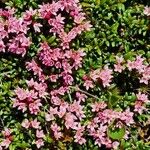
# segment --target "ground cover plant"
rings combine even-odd
[[[114,150],[150,150],[150,83],[150,37],[149,33],[150,27],[150,2],[142,0],[51,0],[36,1],[38,0],[5,0],[0,2],[0,103],[0,149],[19,150],[34,150],[38,149],[45,150]]]

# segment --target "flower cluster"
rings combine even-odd
[[[1,150],[5,147],[6,148],[8,148],[10,144],[11,144],[13,140],[13,135],[12,137],[11,130],[7,128],[3,131],[2,132],[4,138],[2,142],[0,144],[0,150]],[[3,148],[2,149],[2,147],[3,147]]]
[[[36,57],[30,61],[26,62],[26,66],[27,70],[33,72],[36,77],[37,82],[32,79],[29,81],[27,81],[28,89],[17,88],[15,91],[16,96],[17,96],[14,100],[14,107],[16,107],[24,112],[29,112],[30,114],[37,115],[43,110],[42,104],[45,98],[46,102],[49,106],[49,109],[46,111],[45,116],[46,126],[48,125],[55,140],[63,139],[66,135],[63,134],[64,130],[62,128],[63,125],[65,130],[72,130],[74,137],[75,142],[83,145],[86,141],[84,135],[85,126],[81,124],[81,122],[85,116],[82,104],[88,96],[79,92],[76,93],[77,100],[72,101],[70,103],[63,98],[66,94],[69,95],[70,90],[69,86],[74,84],[74,74],[76,70],[82,67],[82,63],[85,53],[80,49],[76,51],[70,48],[71,41],[78,35],[85,31],[89,30],[91,26],[90,23],[85,21],[84,13],[83,13],[78,1],[71,1],[59,0],[61,1],[40,5],[38,10],[30,9],[23,14],[23,19],[29,28],[33,27],[36,33],[41,31],[44,26],[49,26],[49,32],[52,33],[60,39],[60,44],[55,48],[50,47],[47,42],[41,42],[40,44],[39,51]],[[44,145],[43,138],[44,134],[37,120],[30,121],[26,118],[22,123],[22,127],[27,129],[36,128],[36,139],[35,143],[38,149],[39,148]],[[66,18],[62,15],[64,12],[69,14],[72,18],[75,24],[75,26],[68,32],[65,31]],[[35,16],[40,19],[46,21],[46,25],[35,20]],[[61,124],[57,122],[57,119],[62,120]],[[49,84],[51,84],[52,88],[49,88]]]
[[[136,56],[135,60],[129,60],[125,61],[123,58],[123,57],[116,56],[116,64],[115,62],[113,70],[108,68],[108,66],[104,66],[104,69],[100,69],[94,70],[89,73],[89,75],[85,75],[83,78],[85,82],[84,83],[85,88],[86,86],[86,90],[87,90],[94,87],[94,82],[97,82],[102,83],[103,87],[107,87],[111,85],[110,84],[113,78],[115,73],[122,73],[124,71],[129,70],[130,72],[133,71],[137,72],[140,83],[144,83],[144,84],[148,85],[150,78],[150,68],[148,64],[149,63],[145,63],[146,60],[140,56]]]
[[[29,80],[31,81],[27,81],[28,87],[28,88],[32,88],[30,90],[28,89],[24,90],[24,89],[18,87],[15,91],[15,92],[17,96],[18,97],[14,99],[14,102],[13,107],[18,107],[19,110],[23,110],[21,111],[24,112],[28,110],[32,114],[37,114],[40,110],[40,106],[42,106],[41,102],[42,98],[43,98],[47,95],[46,91],[47,85],[43,83],[38,83],[33,81],[33,79]]]
[[[106,87],[110,86],[111,81],[113,77],[112,74],[113,71],[112,70],[107,67],[109,66],[104,66],[104,67],[103,69],[99,69],[91,71],[89,75],[90,76],[84,76],[84,78],[83,78],[85,81],[84,85],[86,88],[87,91],[89,88],[93,88],[94,86],[94,82],[99,82],[101,85],[101,82],[103,86]]]
[[[120,73],[126,68],[127,69],[130,71],[134,71],[138,72],[139,76],[140,83],[144,83],[144,84],[148,85],[148,83],[150,79],[150,68],[148,64],[148,63],[143,62],[146,61],[145,59],[140,56],[136,56],[135,60],[131,61],[129,60],[128,59],[126,63],[125,60],[123,64],[122,62],[122,66],[120,63],[120,67],[122,68],[122,71],[120,69],[119,71]],[[114,64],[115,70],[113,70],[118,72],[118,70],[116,70],[116,64],[115,66]]]
[[[97,112],[96,116],[90,121],[87,127],[88,129],[89,135],[93,137],[95,140],[95,144],[97,144],[100,148],[102,144],[103,145],[104,145],[108,148],[115,148],[115,145],[117,145],[113,143],[118,143],[118,145],[119,145],[118,141],[113,141],[109,138],[107,133],[109,129],[110,124],[113,122],[115,122],[114,128],[124,128],[124,124],[125,125],[129,126],[134,123],[133,116],[135,114],[128,109],[127,108],[124,112],[120,112],[114,111],[110,109],[105,109],[106,105],[105,103],[101,102],[100,103],[96,103],[92,105],[92,107],[94,112]],[[125,139],[125,137],[127,134],[125,134],[124,137]],[[127,133],[127,131],[125,132]]]
[[[144,14],[148,16],[150,16],[150,7],[146,6],[144,9]]]
[[[52,131],[54,131],[54,136],[57,140],[63,136],[62,132],[61,134],[61,128],[57,125],[56,121],[54,124],[55,117],[56,118],[62,119],[62,122],[64,122],[65,128],[68,130],[72,129],[75,133],[75,137],[74,137],[77,141],[77,138],[80,144],[86,143],[85,142],[85,139],[81,136],[83,136],[83,128],[85,127],[81,126],[80,120],[81,122],[85,117],[82,104],[81,103],[80,99],[84,100],[87,97],[83,94],[80,94],[78,91],[77,95],[78,95],[77,99],[79,100],[74,100],[73,103],[70,103],[66,102],[55,95],[56,96],[52,96],[52,99],[53,107],[50,107],[49,111],[45,115],[45,117],[46,121],[51,122],[53,122],[53,125],[51,127]],[[80,141],[82,139],[84,142]],[[55,128],[55,132],[54,130]]]
[[[35,143],[38,149],[39,148],[41,147],[44,146],[44,142],[43,138],[45,137],[44,131],[42,130],[41,129],[40,122],[36,121],[38,120],[36,119],[30,121],[27,119],[25,119],[22,123],[22,128],[23,126],[26,130],[27,129],[31,128],[36,129],[35,136],[36,134],[36,139]]]
[[[16,19],[18,18],[14,17],[14,13],[15,13],[13,9],[3,10],[1,8],[0,13],[0,52],[7,52],[5,51],[11,52],[17,54],[21,54],[23,56],[25,55],[27,50],[29,47],[31,43],[31,41],[27,35],[28,28],[26,23],[21,19],[23,18]]]
[[[135,123],[134,122],[134,115],[138,113],[139,114],[141,114],[148,111],[146,107],[150,102],[148,99],[148,95],[143,91],[144,92],[139,92],[136,94],[136,98],[134,102],[134,108],[123,110],[125,111],[116,111],[111,109],[107,109],[108,105],[108,104],[102,101],[103,102],[96,102],[92,104],[91,103],[92,111],[92,112],[96,113],[96,115],[89,123],[87,127],[90,136],[92,136],[95,140],[95,144],[97,144],[100,148],[103,144],[104,145],[108,148],[112,148],[112,146],[115,150],[119,145],[119,142],[111,139],[108,133],[109,127],[112,123],[114,128],[124,128],[124,125],[129,126],[130,126]],[[84,82],[83,87],[84,85],[87,91],[91,88],[92,88],[91,92],[93,90],[95,86],[100,86],[101,83],[105,88],[112,86],[111,85],[111,81],[113,85],[114,84],[113,80],[116,76],[116,75],[127,72],[129,73],[134,72],[135,78],[139,79],[139,84],[144,83],[145,85],[149,85],[150,75],[149,69],[149,65],[146,60],[146,59],[141,56],[136,56],[132,61],[130,60],[125,61],[123,57],[116,56],[116,61],[113,66],[113,69],[109,69],[108,66],[104,66],[104,68],[103,69],[99,69],[93,70],[88,74],[83,76]],[[126,130],[125,133],[126,133],[123,138],[126,139],[129,137],[127,136],[129,131]],[[135,110],[131,111],[133,109]]]
[[[146,109],[145,104],[146,104],[150,103],[150,101],[148,99],[148,95],[144,94],[143,94],[140,92],[136,95],[137,99],[135,103],[135,104],[134,108],[135,107],[134,111],[140,113],[138,114],[143,114],[141,113],[145,110],[146,112]]]

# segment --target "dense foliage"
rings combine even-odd
[[[41,1],[35,0],[5,0],[0,2],[0,97],[0,149],[19,150],[33,150],[37,149],[46,150],[52,150],[56,149],[65,150],[97,150],[101,149],[136,150],[149,150],[150,148],[150,87],[150,37],[149,33],[150,27],[150,2],[142,0],[45,0]]]

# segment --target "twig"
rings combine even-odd
[[[81,92],[82,93],[86,94],[87,95],[96,99],[100,100],[98,97],[85,91],[80,89],[80,88],[76,86],[77,87],[71,86],[69,87],[71,88]]]
[[[3,119],[2,119],[0,115],[0,119],[3,127],[5,127]]]
[[[67,91],[67,92],[70,102],[72,102],[72,98],[69,91]]]

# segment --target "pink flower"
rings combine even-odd
[[[93,88],[94,86],[93,82],[90,80],[86,80],[83,85],[85,88],[86,86],[86,90],[89,90],[89,88]]]
[[[100,78],[102,81],[104,87],[110,86],[110,83],[113,76],[112,75],[112,70],[107,67],[109,66],[104,66],[104,69],[100,71],[100,75],[99,73]]]
[[[32,127],[36,129],[40,129],[41,127],[40,126],[40,122],[37,121],[37,119],[35,119],[30,122]]]
[[[98,69],[90,72],[90,76],[93,81],[97,81],[97,80],[99,77],[100,70]]]
[[[49,113],[53,115],[58,114],[58,107],[52,108],[54,107],[50,107]]]
[[[54,122],[51,126],[52,131],[55,132],[60,131],[62,129],[55,123]]]
[[[135,114],[128,109],[126,109],[121,115],[120,119],[124,121],[126,124],[126,125],[131,126],[129,125],[134,123],[133,116]]]
[[[144,58],[140,57],[142,56],[137,56],[135,61],[134,62],[134,66],[136,67],[133,67],[139,71],[139,72],[143,72],[143,71],[145,67],[145,65],[143,65]]]
[[[22,122],[21,126],[22,124],[22,128],[23,127],[27,129],[30,127],[30,123],[28,119],[26,119]]]
[[[75,142],[79,143],[81,145],[86,143],[85,137],[84,139],[83,137],[83,133],[85,129],[83,125],[82,127],[79,123],[78,126],[76,128],[76,132],[74,138],[75,138]]]
[[[8,7],[7,10],[0,9],[0,16],[4,16],[8,18],[9,17],[13,16],[14,12],[15,14],[15,9],[13,8]]]
[[[112,147],[116,150],[118,148],[119,144],[120,143],[116,141],[112,143]]]
[[[121,64],[124,60],[122,56],[116,56],[116,60],[118,64]]]
[[[75,100],[74,100],[73,104],[70,104],[69,108],[68,106],[68,111],[73,112],[75,112],[76,116],[80,119],[78,120],[83,120],[81,119],[85,117],[83,109],[83,107],[84,106],[80,105],[80,102]]]
[[[135,65],[134,67],[134,62],[133,62],[129,60],[127,62],[127,67],[130,72],[133,68],[134,70]]]
[[[55,119],[53,114],[46,113],[45,116],[46,121],[48,121],[48,122]]]
[[[27,109],[27,107],[25,103],[19,102],[19,101],[15,99],[13,105],[13,107],[18,107],[18,110],[22,110],[22,112],[25,112]]]
[[[23,34],[18,34],[16,38],[15,39],[15,40],[20,42],[21,46],[21,48],[29,47],[31,43],[30,39],[28,38]]]
[[[140,83],[143,83],[148,85],[148,83],[150,79],[150,67],[148,65],[146,68],[145,66],[142,73],[142,77],[140,79]]]
[[[66,111],[66,108],[63,108],[63,106],[60,106],[58,113],[59,118],[61,118],[65,115]]]
[[[78,50],[80,51],[74,52],[72,53],[71,57],[74,61],[73,66],[74,66],[76,70],[80,67],[82,67],[82,62],[83,58],[81,57],[85,56],[85,54],[82,50]]]
[[[44,79],[45,81],[45,76],[43,75],[43,71],[42,70],[35,61],[35,60],[30,61],[32,62],[27,62],[26,65],[27,70],[29,71],[33,71],[34,75],[36,75],[40,78],[38,79],[43,82]]]
[[[64,70],[64,72],[62,72],[62,76],[68,75],[66,74],[69,73],[71,74],[72,72],[72,68],[73,68],[67,61],[63,61],[62,64],[62,66]]]
[[[76,92],[76,96],[81,103],[81,101],[85,102],[85,99],[88,97],[86,95],[78,92]]]
[[[61,99],[60,98],[56,96],[52,96],[51,99],[52,104],[57,105],[61,105]]]
[[[120,57],[116,56],[116,60],[117,62],[114,66],[115,69],[113,70],[120,73],[126,68],[122,65],[123,60],[124,60],[122,56]]]
[[[62,30],[64,27],[63,23],[64,25],[64,21],[62,21],[66,18],[60,16],[62,15],[60,13],[57,17],[56,15],[56,18],[52,19],[49,19],[48,23],[52,26],[52,29],[50,29],[50,32],[58,33],[59,34]]]
[[[3,136],[5,137],[9,137],[11,134],[11,130],[7,128],[6,127],[4,131],[2,131]]]
[[[34,60],[30,61],[32,62],[27,62],[26,65],[27,70],[30,70],[28,71],[32,70],[34,73],[34,75],[39,75],[39,77],[42,73],[42,70]]]
[[[50,10],[50,4],[45,4],[38,6],[40,7],[39,12],[41,16],[41,18],[48,19],[50,18],[52,14]]]
[[[41,18],[45,19],[49,19],[53,16],[51,15],[58,15],[56,13],[58,12],[61,7],[60,2],[54,2],[54,1],[50,4],[51,3],[40,5],[39,4],[40,9],[38,10],[40,14]]]
[[[55,66],[57,69],[62,68],[62,67],[61,63],[57,61],[55,64]]]
[[[6,148],[7,149],[11,143],[12,141],[8,138],[5,139],[1,142],[1,146]]]
[[[44,142],[43,139],[38,139],[35,143],[38,149],[43,146],[44,146]]]
[[[134,107],[134,111],[140,113],[138,114],[142,114],[143,111],[147,109],[144,107],[142,102],[140,101],[136,101]]]
[[[51,82],[56,82],[58,78],[58,75],[51,75],[50,78]]]
[[[23,100],[27,98],[27,94],[25,90],[18,87],[15,91],[15,93],[17,96],[19,100]]]
[[[31,114],[33,114],[37,115],[37,114],[40,110],[40,106],[42,106],[41,102],[39,101],[41,100],[35,100],[34,102],[29,104],[29,109]]]
[[[88,20],[87,22],[86,22],[82,25],[85,31],[90,31],[92,26]]]
[[[43,132],[43,130],[36,130],[36,137],[39,138],[43,138],[45,136]]]
[[[47,84],[43,83],[40,83],[34,82],[34,87],[38,92],[39,97],[45,98],[47,94],[46,90],[47,88]]]
[[[40,32],[40,27],[42,27],[42,24],[38,23],[33,23],[33,25],[35,32]]]
[[[32,20],[32,16],[36,14],[36,10],[33,10],[30,6],[29,11],[28,9],[25,13],[24,11],[23,17],[25,21],[28,21]]]
[[[56,139],[56,140],[60,139],[63,135],[61,132],[54,132],[54,136]]]
[[[78,15],[74,15],[74,22],[78,24],[81,24],[85,18],[85,16],[84,18],[85,13],[78,13]],[[90,25],[90,27],[91,27],[91,26]]]
[[[150,7],[146,6],[145,8],[144,6],[144,14],[148,16],[150,16]]]
[[[55,63],[53,59],[53,53],[49,52],[51,51],[47,49],[48,50],[44,50],[40,51],[39,56],[39,60],[43,61],[42,62],[42,64],[44,64],[46,66],[54,66]]]
[[[101,79],[102,83],[104,87],[110,86],[110,82],[111,82],[113,76],[112,75],[112,70],[107,67],[109,66],[104,66],[104,69],[100,70],[99,69],[94,71],[92,71],[92,74],[91,72],[90,77],[93,79],[91,80],[98,81],[96,80]]]
[[[54,132],[54,136],[57,140],[62,137],[62,133],[60,132],[61,128],[55,123],[54,122],[51,126],[52,131]]]
[[[68,74],[64,74],[66,75],[63,75],[64,82],[68,85],[72,85],[73,81],[74,80],[72,76]]]
[[[0,41],[0,52],[5,52],[5,46],[3,41],[1,39]]]
[[[86,139],[82,137],[81,138],[82,134],[80,136],[80,133],[76,133],[75,137],[74,135],[75,141],[75,142],[79,143],[81,145],[86,143]]]
[[[74,121],[78,118],[76,116],[71,113],[66,113],[65,118],[65,125],[67,129],[72,128],[72,129],[76,128],[77,123]]]
[[[29,87],[33,87],[35,83],[32,77],[31,80],[26,80],[26,82]]]
[[[63,101],[63,99],[60,104],[59,111],[58,110],[58,115],[61,119],[65,114],[66,112],[68,107],[68,103]]]
[[[99,110],[101,110],[107,107],[107,104],[104,102],[95,102],[95,103],[91,105],[93,113],[94,112],[99,112]]]
[[[144,94],[143,95],[140,91],[137,95],[136,93],[137,99],[138,101],[142,101],[142,102],[146,103],[150,102],[148,99],[148,95]]]
[[[119,64],[114,64],[114,71],[121,73],[125,68],[124,69],[124,65],[123,67],[122,65],[118,63]]]
[[[64,94],[68,91],[68,87],[62,86],[57,90],[57,93],[60,95],[66,95]]]

